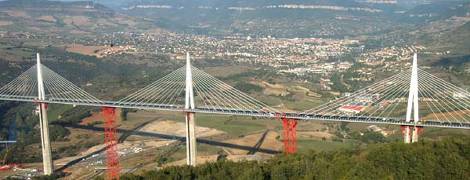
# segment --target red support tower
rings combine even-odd
[[[109,180],[119,180],[120,167],[119,164],[119,157],[117,151],[117,141],[116,118],[116,108],[108,107],[103,107],[102,110],[102,114],[104,118],[105,137],[104,139],[106,147],[106,156],[107,172],[106,179]]]
[[[415,126],[415,128],[416,128],[419,135],[421,135],[424,131],[423,127],[421,126]]]
[[[418,138],[412,136],[417,136],[422,134],[424,130],[422,126],[412,126],[402,125],[401,128],[402,133],[404,137],[408,137],[411,138],[407,141],[412,142],[417,142],[412,140],[413,139],[417,140]],[[413,131],[417,131],[417,133],[415,134],[413,134]],[[408,134],[406,134],[407,132],[408,131]],[[409,130],[407,130],[408,128]]]
[[[291,154],[296,153],[297,149],[296,131],[297,121],[294,119],[289,119],[288,117],[287,119],[285,114],[282,115],[278,114],[278,118],[282,119],[283,129],[283,134],[284,152],[287,154]]]
[[[410,138],[411,136],[411,130],[408,131],[408,134],[405,133],[407,133],[407,129],[412,128],[409,126],[405,125],[401,125],[400,128],[403,135],[403,136],[407,136],[407,134]]]

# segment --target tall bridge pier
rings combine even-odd
[[[196,159],[197,157],[196,152],[197,148],[196,145],[195,126],[195,121],[194,116],[195,118],[195,113],[191,112],[185,112],[186,128],[186,143],[187,161],[187,165],[194,166],[196,165]]]
[[[186,133],[186,143],[187,161],[187,165],[194,166],[196,165],[197,154],[196,153],[197,149],[196,145],[195,124],[195,113],[191,111],[195,109],[193,83],[191,66],[189,53],[187,53],[186,62],[186,74],[185,85],[186,83],[185,90],[185,107],[186,113],[185,111]]]
[[[43,162],[43,169],[44,175],[51,175],[53,172],[53,164],[51,152],[51,147],[50,143],[49,132],[47,112],[47,104],[39,101],[38,106],[38,112],[40,128],[41,142]],[[45,99],[45,92],[43,79],[41,65],[40,56],[38,52],[37,54],[37,76],[38,96],[38,100],[40,101],[44,101]]]
[[[409,89],[409,92],[406,116],[406,122],[408,122],[412,121],[412,119],[415,124],[417,124],[419,120],[419,116],[418,85],[418,75],[417,58],[417,54],[415,53],[413,57],[412,70]],[[418,141],[419,135],[420,127],[414,126],[404,126],[403,129],[404,143],[413,143]],[[413,119],[412,118],[413,115]]]

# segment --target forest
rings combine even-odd
[[[470,176],[470,136],[461,137],[445,138],[435,141],[423,141],[413,144],[404,144],[400,142],[371,144],[365,148],[356,150],[340,150],[328,152],[311,152],[292,155],[279,155],[269,160],[260,162],[252,161],[233,162],[222,158],[216,162],[204,164],[194,167],[185,166],[181,167],[168,167],[155,171],[147,171],[141,174],[127,174],[120,178],[125,180],[164,179],[253,179],[257,180],[270,179],[372,179],[466,179]]]

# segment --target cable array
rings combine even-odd
[[[103,102],[91,95],[75,85],[50,69],[43,65],[41,67],[43,74],[43,79],[45,94],[45,100],[51,102],[56,102],[81,103],[100,104]],[[9,98],[26,100],[33,101],[38,98],[37,65],[35,65],[23,73],[15,79],[6,85],[0,88],[0,98]]]
[[[194,86],[196,108],[206,110],[222,111],[259,112],[267,112],[274,113],[278,111],[271,107],[257,100],[225,83],[220,80],[201,70],[195,67],[192,67],[193,80]]]
[[[418,69],[419,83],[419,96],[423,97],[421,101],[424,101],[426,106],[421,109],[426,109],[431,112],[423,116],[422,119],[425,120],[454,123],[470,123],[470,94],[469,92],[450,83],[421,69]]]
[[[411,70],[408,70],[359,90],[354,93],[349,94],[310,110],[305,111],[306,114],[312,114],[332,116],[348,116],[372,118],[393,118],[404,119],[406,115],[407,99],[410,87],[409,86],[411,75]],[[430,121],[456,123],[468,123],[470,120],[470,93],[435,76],[423,70],[418,69],[418,88],[420,121]]]
[[[129,105],[140,106],[153,106],[158,107],[165,106],[169,106],[177,108],[181,108],[184,106],[185,74],[185,67],[181,67],[160,79],[145,87],[125,97],[117,102],[117,104]]]
[[[31,101],[37,98],[38,96],[37,82],[36,73],[36,66],[34,66],[29,69],[23,73],[21,74],[15,79],[1,88],[0,89],[0,98],[29,100]]]
[[[193,84],[196,108],[201,110],[214,111],[240,111],[247,112],[251,111],[256,112],[262,111],[269,112],[277,112],[276,110],[257,100],[238,90],[197,68],[192,66]],[[117,104],[143,106],[149,106],[160,107],[162,106],[180,108],[184,107],[185,93],[185,71],[186,67],[185,65],[151,84],[118,101]]]

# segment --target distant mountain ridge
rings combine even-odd
[[[123,12],[135,16],[141,16],[155,20],[155,23],[159,26],[175,31],[190,33],[213,35],[222,35],[263,36],[286,37],[310,37],[314,36],[319,37],[335,37],[352,36],[360,34],[365,34],[386,29],[394,23],[388,22],[386,15],[395,11],[395,6],[390,6],[386,8],[378,9],[371,5],[357,2],[353,0],[344,1],[338,0],[239,0],[230,1],[210,0],[190,1],[192,0],[162,0],[148,1],[145,0],[141,1],[131,1],[128,5],[123,7]]]
[[[143,23],[145,27],[154,27],[152,24],[118,12],[100,4],[93,4],[88,1],[67,2],[38,0],[10,0],[6,1],[0,1],[0,32],[14,37],[18,33],[25,33],[28,35],[37,36],[72,37],[67,35],[87,37],[85,35],[94,35],[97,33],[123,31],[136,31]]]
[[[191,33],[214,35],[224,35],[231,34],[247,36],[304,37],[339,37],[365,35],[385,32],[391,28],[429,22],[435,20],[448,18],[454,12],[447,10],[461,4],[464,0],[449,1],[433,0],[413,0],[409,1],[401,0],[235,0],[231,1],[209,0],[140,0],[136,1],[128,1],[121,6],[124,13],[154,19],[157,25],[170,30]],[[442,8],[444,12],[435,11],[436,6]]]

